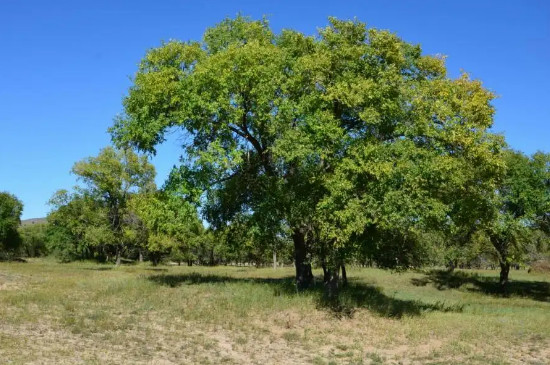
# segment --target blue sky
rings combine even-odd
[[[111,142],[107,130],[116,114],[121,111],[121,101],[130,84],[138,62],[146,50],[170,39],[199,39],[207,27],[239,12],[257,18],[267,14],[273,29],[292,28],[311,34],[327,23],[327,17],[357,18],[372,27],[392,30],[408,42],[421,44],[426,54],[445,54],[450,75],[455,77],[464,69],[500,96],[494,103],[497,111],[493,130],[504,133],[511,147],[531,154],[537,150],[550,151],[550,1],[438,1],[434,0],[414,1],[203,1],[36,1],[0,0],[0,191],[8,191],[19,197],[25,205],[23,219],[45,216],[50,208],[45,203],[58,188],[71,188],[77,182],[69,172],[74,162],[96,153]],[[157,182],[160,186],[181,152],[175,134],[160,150],[153,160],[158,172]]]

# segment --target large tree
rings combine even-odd
[[[486,132],[492,123],[492,94],[465,75],[455,80],[447,78],[443,58],[422,55],[420,47],[405,42],[390,32],[367,28],[362,22],[330,19],[330,24],[314,38],[289,29],[274,35],[266,21],[254,21],[240,16],[223,22],[207,30],[201,42],[170,42],[149,51],[141,63],[124,105],[125,112],[110,130],[118,146],[131,146],[154,153],[157,145],[163,142],[167,131],[177,127],[186,134],[181,166],[170,175],[190,195],[201,195],[204,215],[214,227],[222,227],[244,215],[252,216],[262,231],[285,226],[294,242],[296,278],[299,287],[306,287],[312,278],[310,261],[312,252],[324,252],[333,274],[354,246],[371,244],[370,237],[378,237],[391,243],[385,247],[393,253],[405,252],[424,227],[451,220],[469,204],[456,205],[452,202],[463,192],[473,200],[491,186],[499,171],[498,154],[502,141]],[[404,255],[397,255],[398,260],[387,260],[388,266],[401,265]]]
[[[115,249],[116,259],[116,264],[119,265],[121,261],[121,255],[125,247],[123,230],[124,224],[124,216],[127,211],[128,201],[132,193],[145,192],[157,189],[154,182],[155,172],[154,166],[149,163],[146,156],[139,156],[129,149],[117,150],[111,147],[106,147],[95,157],[90,157],[76,163],[72,170],[86,185],[81,189],[84,195],[91,198],[105,208],[109,227]]]
[[[21,239],[18,232],[18,228],[20,224],[20,219],[23,209],[23,204],[16,196],[7,192],[0,192],[0,253],[12,252],[21,244]]]

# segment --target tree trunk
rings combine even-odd
[[[339,289],[339,274],[340,268],[338,265],[334,268],[330,268],[327,270],[328,274],[328,280],[329,281],[325,282],[325,286],[326,294],[329,299],[334,299],[338,297]]]
[[[139,262],[142,263],[143,261],[143,254],[142,250],[139,250]]]
[[[121,251],[120,247],[117,247],[116,250],[116,266],[120,266],[121,262]]]
[[[501,261],[500,264],[501,269],[500,274],[500,278],[499,282],[502,288],[506,287],[508,280],[510,268],[510,263]]]
[[[499,282],[502,290],[505,290],[508,282],[508,278],[510,269],[510,264],[508,260],[508,245],[509,247],[508,241],[504,238],[495,235],[490,237],[491,242],[497,251],[499,255],[499,264],[501,269],[500,274]]]
[[[452,261],[454,260],[449,260],[448,267],[448,272],[454,272],[455,266],[454,262]]]
[[[344,264],[341,264],[342,276],[342,283],[345,288],[348,284],[347,275],[346,269]]]
[[[325,261],[323,260],[321,265],[323,270],[323,283],[327,284],[329,282],[330,278],[330,274],[328,269],[327,268]]]
[[[295,229],[292,235],[293,240],[294,244],[295,256],[296,280],[297,289],[302,290],[307,288],[311,285],[313,277],[311,268],[311,264],[307,260],[307,249],[305,240],[305,236],[304,232],[300,229]]]
[[[276,269],[277,267],[277,255],[276,250],[273,250],[273,268]]]

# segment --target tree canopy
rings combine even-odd
[[[311,253],[321,246],[328,247],[328,253],[345,253],[357,245],[370,244],[392,252],[386,266],[409,266],[414,264],[419,233],[435,226],[455,229],[465,223],[479,221],[485,213],[484,203],[504,168],[499,155],[504,142],[500,136],[488,133],[493,121],[492,93],[465,74],[457,79],[447,78],[444,58],[423,55],[420,46],[407,43],[391,32],[366,28],[364,23],[331,18],[329,26],[319,30],[318,36],[308,36],[290,29],[275,35],[265,20],[256,21],[240,16],[222,22],[206,31],[202,41],[171,41],[149,51],[141,62],[128,96],[124,99],[124,112],[111,129],[113,140],[120,146],[131,146],[153,153],[168,131],[178,127],[185,136],[182,164],[171,173],[171,182],[202,202],[205,218],[215,227],[223,227],[244,214],[254,217],[262,231],[285,225],[294,241],[298,285],[306,286],[311,277]]]

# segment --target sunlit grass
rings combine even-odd
[[[450,275],[440,271],[395,273],[374,269],[348,268],[350,283],[337,302],[324,300],[322,284],[307,292],[297,293],[292,282],[293,268],[259,269],[248,267],[191,267],[135,265],[119,267],[89,263],[58,264],[50,260],[38,260],[27,263],[0,263],[0,362],[22,363],[156,363],[169,364],[192,363],[386,363],[545,363],[550,356],[550,277],[514,270],[510,290],[505,296],[494,290],[498,273],[493,271],[459,272]]]

